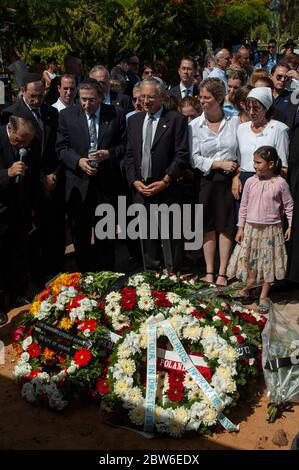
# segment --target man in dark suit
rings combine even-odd
[[[126,171],[128,182],[133,191],[134,202],[145,205],[148,215],[148,223],[152,205],[164,203],[168,205],[181,202],[182,190],[178,180],[187,166],[189,159],[188,136],[188,127],[186,118],[177,112],[166,110],[163,104],[164,86],[155,79],[143,80],[140,89],[144,112],[137,113],[128,119],[128,142],[125,160]],[[182,250],[182,240],[173,240],[170,232],[170,237],[162,240],[163,255],[165,267],[170,271],[176,270],[181,260]],[[145,269],[157,269],[161,264],[161,240],[148,237],[142,241],[143,260]]]
[[[115,106],[123,109],[125,114],[134,110],[132,99],[128,95],[121,93],[117,93],[111,90],[110,89],[110,75],[108,71],[104,66],[100,65],[96,65],[91,69],[89,73],[89,77],[94,79],[101,83],[103,87],[104,93],[104,98],[103,102],[106,104],[111,104]]]
[[[12,116],[6,126],[0,127],[0,325],[6,323],[7,319],[5,309],[27,303],[25,297],[28,280],[28,271],[27,246],[28,234],[32,227],[32,216],[31,218],[33,192],[35,187],[34,160],[24,158],[27,153],[26,148],[31,142],[35,134],[35,129],[31,122],[18,117]],[[5,299],[5,294],[9,295],[10,299]]]
[[[180,66],[178,70],[181,82],[176,86],[175,86],[170,89],[170,93],[177,97],[179,101],[187,96],[198,96],[199,92],[197,85],[194,84],[194,75],[196,70],[196,66],[194,60],[191,56],[186,56],[181,59]]]
[[[117,194],[121,176],[119,163],[124,155],[126,139],[126,128],[125,117],[121,109],[103,103],[104,92],[102,85],[92,78],[86,80],[79,85],[80,104],[64,110],[60,112],[57,145],[57,150],[59,158],[64,164],[66,168],[66,194],[67,206],[79,268],[82,272],[94,270],[114,269],[114,240],[110,239],[99,240],[95,238],[95,256],[92,258],[91,247],[92,230],[95,225],[95,210],[98,204],[107,203],[115,206],[117,201]]]
[[[31,121],[36,129],[36,134],[31,147],[31,152],[34,156],[40,171],[40,179],[39,194],[36,202],[35,213],[35,224],[37,228],[37,237],[32,248],[32,268],[37,283],[45,277],[51,277],[63,269],[63,259],[65,247],[64,226],[64,178],[62,166],[59,162],[55,151],[56,135],[58,123],[58,111],[43,102],[44,94],[44,85],[37,74],[30,73],[26,77],[22,91],[22,95],[14,104],[3,111],[3,123],[6,123],[11,115],[15,115]]]
[[[299,265],[298,261],[299,251],[299,156],[298,152],[299,140],[299,108],[298,97],[294,91],[290,96],[286,125],[287,124],[289,128],[290,145],[289,148],[288,171],[288,178],[291,192],[294,202],[293,218],[292,223],[291,237],[288,246],[288,261],[287,266],[286,279],[294,282],[299,283]]]

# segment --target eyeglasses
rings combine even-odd
[[[273,45],[270,45],[269,44],[268,49],[273,49],[277,46]]]
[[[287,81],[291,78],[287,75],[277,74],[275,78],[280,81]]]
[[[140,98],[141,101],[143,101],[147,100],[149,102],[154,102],[156,100],[157,96],[153,96],[141,95]]]

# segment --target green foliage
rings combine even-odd
[[[33,46],[29,49],[25,46],[23,50],[23,57],[26,63],[30,64],[34,61],[32,59],[34,55],[39,55],[41,58],[41,63],[46,66],[47,58],[52,57],[56,57],[58,64],[63,65],[63,60],[65,55],[68,51],[66,47],[62,44],[53,44],[47,47],[47,46],[43,47]]]

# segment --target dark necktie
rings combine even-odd
[[[153,115],[149,115],[146,127],[145,138],[144,142],[142,159],[141,166],[141,175],[145,182],[149,177],[150,179],[152,171],[151,164],[151,155],[152,137],[154,116]]]
[[[96,121],[96,116],[94,113],[89,116],[89,129],[90,147],[89,145],[90,150],[92,150],[97,148],[97,140]]]
[[[192,95],[191,94],[191,90],[189,89],[185,89],[184,91],[185,97],[188,96]]]

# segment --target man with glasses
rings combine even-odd
[[[104,98],[103,102],[110,105],[111,104],[115,106],[123,109],[125,114],[133,110],[133,106],[131,100],[129,96],[122,93],[113,92],[110,88],[110,75],[108,70],[104,66],[100,65],[96,65],[89,71],[89,77],[96,80],[102,85],[104,93]]]
[[[194,59],[190,56],[186,56],[181,59],[180,66],[178,70],[178,73],[181,81],[178,85],[171,88],[170,93],[176,97],[179,101],[187,96],[198,96],[199,91],[197,85],[194,84],[194,76],[196,69],[195,63]]]
[[[214,52],[215,64],[213,70],[209,73],[209,78],[218,78],[223,81],[224,84],[227,92],[228,81],[227,83],[227,80],[226,71],[230,65],[231,64],[231,60],[230,53],[227,49],[219,49]]]
[[[103,103],[104,93],[103,85],[90,78],[80,83],[79,92],[80,103],[62,111],[59,116],[59,124],[56,147],[59,159],[63,162],[66,168],[66,198],[68,214],[72,232],[78,266],[81,272],[91,271],[112,270],[114,266],[114,239],[106,238],[102,240],[95,238],[94,255],[92,253],[91,246],[92,232],[95,225],[95,210],[98,205],[104,202],[115,206],[121,179],[119,163],[124,155],[126,135],[124,112],[119,108]]]
[[[144,269],[158,269],[161,265],[162,259],[167,270],[171,272],[177,270],[181,260],[183,244],[182,240],[173,240],[171,226],[169,236],[161,239],[156,239],[149,234],[149,229],[155,221],[150,218],[151,207],[156,204],[163,204],[169,205],[180,202],[182,197],[182,187],[178,181],[182,176],[184,170],[187,166],[189,160],[188,129],[187,119],[176,111],[167,110],[163,105],[164,85],[153,78],[142,81],[140,90],[144,111],[137,113],[128,120],[128,142],[125,160],[125,165],[128,182],[133,192],[134,202],[144,205],[147,210],[147,235],[141,240]],[[161,226],[159,222],[159,231]]]
[[[288,111],[290,92],[286,88],[288,84],[291,79],[287,74],[290,69],[287,64],[278,64],[273,67],[269,76],[272,81],[274,86],[273,93],[273,97],[274,101],[273,103],[276,113],[274,117],[278,120],[282,122],[286,123],[288,115]]]
[[[268,60],[266,66],[266,70],[270,73],[272,69],[280,60],[280,56],[277,52],[277,43],[275,39],[270,39],[267,46],[269,55],[268,58]]]

